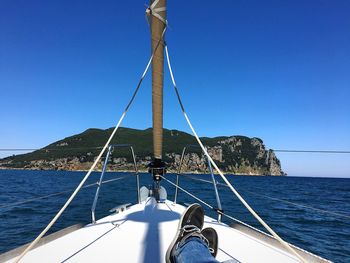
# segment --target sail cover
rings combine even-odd
[[[151,24],[151,32],[152,52],[156,49],[152,63],[152,102],[153,124],[153,139],[154,159],[162,159],[163,126],[163,76],[164,54],[164,35],[162,39],[162,37],[164,30],[166,26],[166,0],[151,0],[151,13],[149,17]]]

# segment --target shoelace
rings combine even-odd
[[[181,241],[176,245],[178,246],[182,246],[187,239],[191,237],[197,237],[204,241],[206,244],[210,252],[210,253],[214,253],[214,249],[210,247],[209,246],[209,242],[201,233],[201,231],[197,226],[193,225],[186,225],[182,228],[181,229],[181,237],[183,237]]]

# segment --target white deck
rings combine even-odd
[[[154,263],[165,262],[165,253],[175,234],[180,216],[185,208],[180,205],[167,201],[163,203],[157,203],[150,197],[147,201],[137,204],[122,212],[108,216],[98,221],[93,225],[88,225],[82,228],[34,249],[27,254],[21,262],[150,262]],[[219,238],[219,248],[217,260],[222,261],[234,258],[242,262],[298,262],[295,257],[284,251],[267,243],[226,225],[219,224],[211,218],[206,217],[204,227],[211,226],[217,230]]]

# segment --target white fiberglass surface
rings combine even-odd
[[[167,201],[163,203],[157,203],[153,198],[149,198],[145,201],[132,206],[125,211],[105,217],[93,224],[84,227],[30,251],[21,262],[150,262],[154,263],[165,262],[165,253],[177,230],[179,219],[186,207]],[[205,217],[204,227],[214,227],[218,233],[219,239],[219,248],[216,260],[223,261],[234,258],[242,262],[298,262],[293,256],[281,250],[226,225],[217,223],[217,221],[209,217]]]

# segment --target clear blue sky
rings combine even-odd
[[[236,0],[216,1],[174,1],[168,0],[168,10],[169,30],[166,35],[175,74],[187,111],[200,136],[241,135],[261,137],[268,148],[283,149],[350,150],[350,1],[342,0],[294,1],[240,1]],[[150,54],[149,30],[145,18],[145,1],[35,1],[1,0],[0,5],[0,148],[16,148],[41,147],[61,138],[81,132],[90,127],[107,128],[115,125],[137,83]],[[278,153],[284,170],[290,175],[323,176],[350,176],[350,155],[339,155]],[[151,126],[151,94],[150,77],[147,78],[123,126],[143,129]],[[165,80],[165,127],[189,131],[179,109],[168,76]]]

